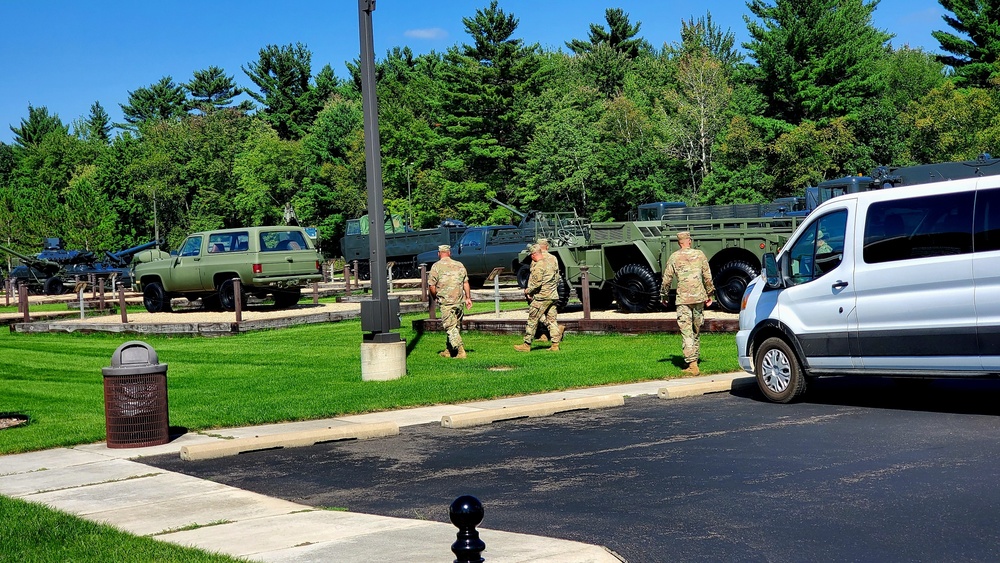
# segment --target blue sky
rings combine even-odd
[[[99,100],[115,122],[122,119],[119,105],[127,102],[128,92],[154,83],[167,74],[177,83],[188,82],[195,71],[218,65],[242,87],[254,87],[240,68],[258,59],[258,50],[268,44],[285,45],[302,41],[313,53],[313,73],[329,62],[338,76],[346,77],[345,63],[359,57],[358,2],[353,0],[325,1],[303,0],[287,2],[244,0],[238,2],[138,1],[0,0],[0,21],[5,22],[0,45],[0,142],[12,142],[11,125],[18,125],[28,114],[28,105],[45,106],[68,124],[87,115],[92,102]],[[499,7],[520,20],[516,36],[528,43],[563,49],[565,42],[575,38],[586,39],[590,23],[603,23],[606,8],[622,7],[634,22],[641,22],[640,35],[655,46],[678,40],[681,21],[709,13],[720,27],[733,30],[739,42],[748,39],[743,15],[749,13],[743,0],[703,0],[696,2],[669,0],[500,0]],[[375,55],[380,59],[392,46],[407,46],[419,54],[470,41],[460,20],[489,5],[489,0],[377,0],[373,18]],[[936,0],[881,0],[874,17],[876,26],[896,35],[894,46],[909,45],[938,53],[938,43],[930,36],[932,30],[949,30],[940,17],[946,12]]]

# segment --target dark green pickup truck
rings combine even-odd
[[[176,256],[159,251],[146,251],[136,256],[133,277],[136,290],[142,292],[146,309],[150,312],[170,311],[170,297],[185,297],[190,300],[201,299],[205,308],[233,310],[236,304],[233,279],[240,278],[242,288],[241,295],[243,304],[250,293],[261,298],[271,294],[278,308],[290,307],[299,301],[302,286],[310,282],[321,280],[321,256],[303,229],[299,227],[273,226],[239,228],[193,233],[186,238]]]

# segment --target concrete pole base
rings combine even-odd
[[[370,343],[362,342],[361,347],[361,368],[363,381],[382,381],[398,379],[406,374],[406,343],[404,339],[397,342],[383,343]]]

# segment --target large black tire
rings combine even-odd
[[[807,379],[802,370],[798,359],[791,347],[783,339],[776,337],[766,339],[757,350],[755,357],[755,374],[759,388],[769,401],[780,403],[788,403],[794,401],[804,393],[806,389]]]
[[[169,300],[166,295],[162,285],[158,282],[153,282],[145,285],[143,289],[143,303],[147,311],[151,313],[165,312],[169,310]]]
[[[522,290],[527,288],[530,275],[530,262],[521,265],[518,269],[516,275],[517,283]]]
[[[43,291],[45,295],[60,295],[66,292],[65,287],[61,278],[54,276],[46,279],[43,285]]]
[[[232,279],[226,279],[217,287],[217,298],[221,308],[227,311],[235,311],[235,284]],[[245,309],[247,304],[248,294],[245,287],[241,287],[241,309]]]
[[[556,303],[556,308],[558,312],[563,312],[567,306],[572,292],[564,272],[560,269],[558,283],[557,287],[558,299]]]
[[[730,313],[739,313],[743,295],[750,282],[759,275],[759,270],[753,265],[743,260],[734,260],[722,266],[714,280],[717,300],[721,309]]]
[[[614,291],[607,287],[603,289],[590,288],[590,304],[592,310],[605,310],[610,309],[614,301]],[[583,300],[582,288],[578,288],[576,291],[578,299]]]
[[[273,296],[275,307],[281,309],[292,307],[298,303],[301,297],[301,288],[296,287],[294,288],[274,291]]]
[[[659,302],[659,285],[655,275],[647,266],[633,263],[622,267],[616,274],[614,282],[614,293],[620,310],[627,312],[639,313],[653,310]]]

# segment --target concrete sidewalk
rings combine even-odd
[[[103,443],[0,457],[0,494],[38,503],[138,535],[258,561],[275,562],[315,562],[406,561],[415,563],[453,561],[450,545],[456,540],[457,527],[444,523],[323,510],[160,469],[141,463],[144,456],[180,453],[182,449],[210,448],[212,444],[265,437],[275,441],[324,430],[393,423],[399,427],[440,422],[445,417],[478,413],[482,419],[503,419],[502,409],[517,407],[519,413],[537,406],[540,416],[557,401],[584,405],[589,399],[656,394],[666,399],[727,390],[754,382],[744,372],[684,379],[609,386],[454,405],[435,406],[303,422],[218,430],[183,435],[164,446],[111,450]],[[603,547],[552,538],[490,530],[486,527],[478,530],[488,549],[482,556],[491,563],[612,563],[622,560]],[[442,499],[442,510],[445,514],[452,499]],[[485,500],[486,523],[489,519],[489,501]]]

